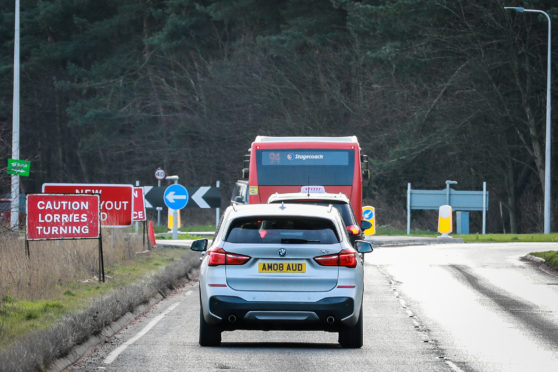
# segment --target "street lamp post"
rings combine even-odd
[[[20,105],[19,101],[20,97],[20,1],[16,0],[15,5],[15,17],[14,40],[14,70],[13,93],[13,110],[12,114],[13,118],[12,133],[12,158],[18,160],[20,155],[19,147],[20,127]],[[20,176],[16,174],[11,174],[11,208],[10,227],[16,232],[18,231],[19,221],[19,186]]]
[[[551,20],[548,14],[542,10],[532,9],[527,9],[520,7],[503,7],[507,10],[512,10],[521,13],[537,13],[542,14],[548,19],[547,64],[547,87],[546,110],[546,139],[545,162],[544,208],[544,234],[550,234],[551,218],[551,148]]]

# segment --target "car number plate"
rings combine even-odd
[[[300,262],[262,262],[264,263],[259,263],[258,267],[260,273],[306,273],[306,263]]]

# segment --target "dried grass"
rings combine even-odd
[[[8,295],[19,299],[28,300],[46,299],[55,294],[59,286],[79,280],[90,279],[98,274],[98,240],[92,240],[30,241],[30,258],[25,255],[25,240],[21,237],[5,229],[0,231],[0,298]],[[135,257],[137,247],[142,247],[141,237],[121,230],[103,230],[103,252],[105,266],[121,263]]]

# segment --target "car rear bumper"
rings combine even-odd
[[[220,318],[206,319],[212,323],[218,322],[224,329],[248,329],[271,330],[327,330],[336,331],[342,326],[353,326],[358,319],[358,311],[355,311],[355,306],[353,298],[347,297],[328,297],[315,302],[282,302],[260,301],[247,301],[237,296],[212,296],[209,300],[209,312]]]

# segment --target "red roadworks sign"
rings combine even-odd
[[[100,199],[98,195],[56,194],[27,194],[26,240],[71,239],[95,239],[100,237]]]
[[[146,219],[145,202],[144,204],[143,187],[134,187],[133,194],[134,198],[133,209],[133,222],[140,221],[145,221]]]
[[[101,206],[100,218],[102,227],[116,227],[131,226],[133,221],[133,186],[120,184],[82,184],[60,183],[44,183],[42,189],[43,193],[85,194],[100,194],[100,208]]]

